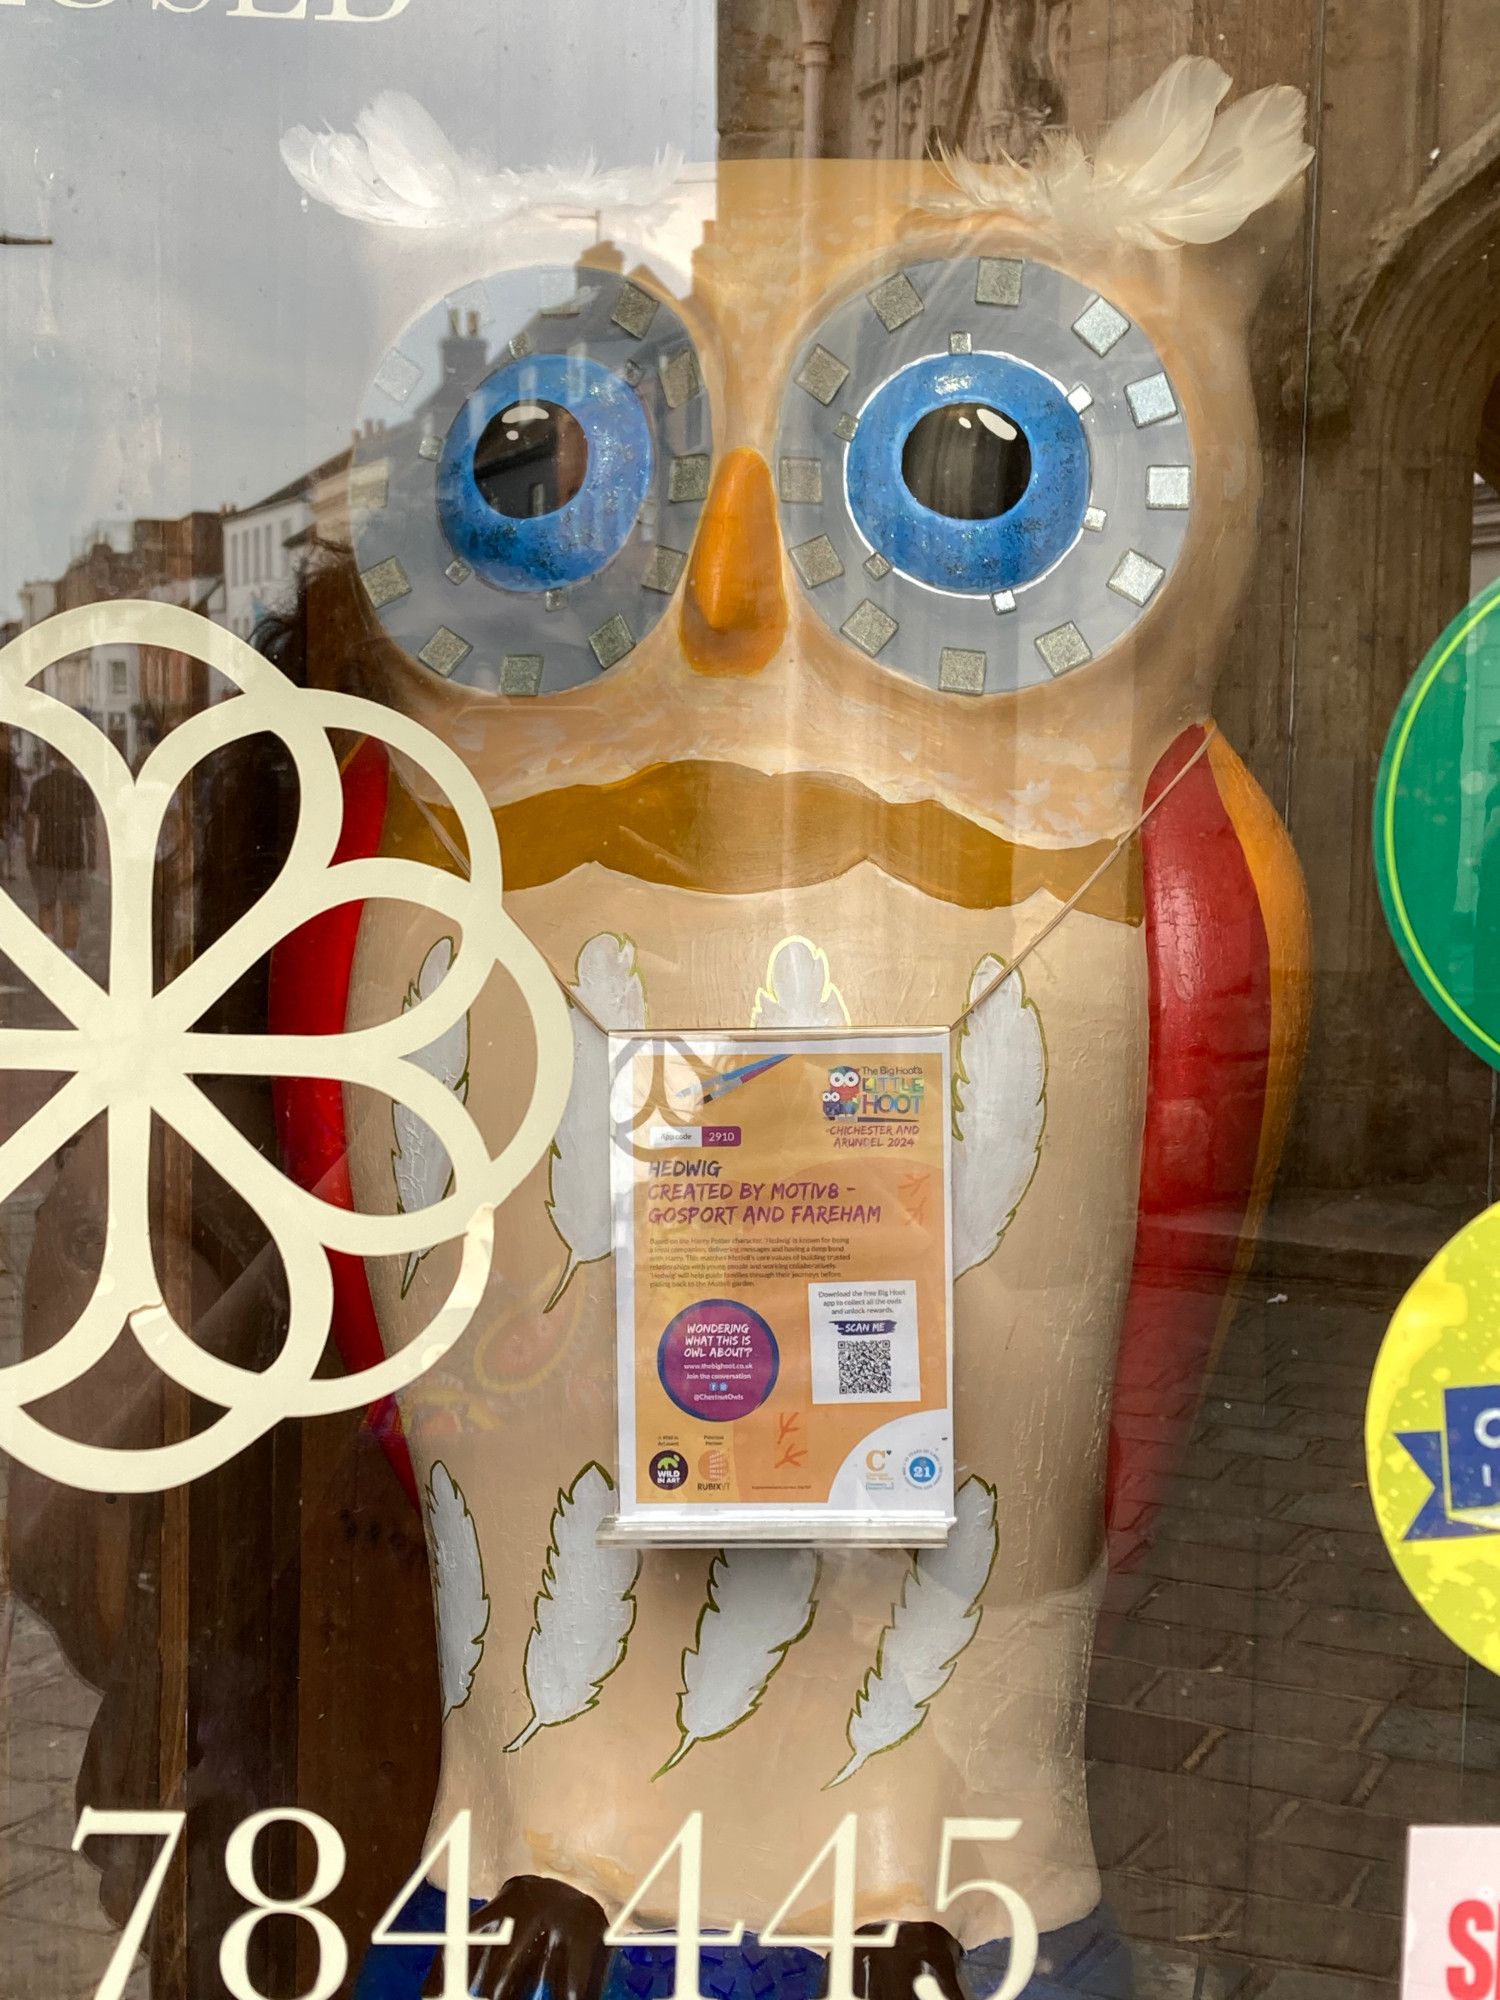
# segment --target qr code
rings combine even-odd
[[[838,1387],[840,1397],[889,1395],[893,1390],[892,1340],[863,1338],[858,1340],[840,1340],[837,1344]]]

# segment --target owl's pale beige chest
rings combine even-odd
[[[739,1651],[744,1687],[720,1663],[723,1733],[683,1748],[679,1698],[710,1590],[707,1552],[653,1551],[623,1592],[601,1591],[599,1647],[573,1646],[579,1690],[537,1688],[540,1599],[566,1591],[571,1505],[590,1466],[613,1475],[613,1274],[559,1203],[559,1157],[535,1171],[500,1212],[494,1269],[478,1325],[403,1402],[423,1486],[443,1467],[471,1515],[489,1608],[476,1663],[446,1723],[439,1822],[463,1805],[475,1811],[477,1886],[487,1894],[516,1871],[556,1872],[616,1905],[635,1888],[690,1810],[706,1811],[705,1920],[763,1923],[845,1811],[861,1814],[861,1920],[927,1912],[944,1816],[1020,1815],[1022,1835],[983,1858],[1030,1897],[1044,1926],[1081,1915],[1097,1893],[1080,1775],[1082,1710],[1098,1565],[1099,1487],[1112,1360],[1133,1246],[1146,1050],[1145,961],[1139,923],[1072,910],[1019,971],[1045,1047],[1045,1113],[1033,1176],[994,1250],[958,1279],[954,1306],[959,1475],[993,1489],[994,1547],[959,1618],[956,1661],[907,1734],[872,1750],[851,1717],[906,1597],[913,1656],[947,1644],[937,1625],[925,1636],[902,1552],[830,1552],[819,1565],[806,1628],[762,1679],[752,1638]],[[705,895],[583,866],[558,883],[508,896],[508,906],[569,984],[591,940],[605,938],[638,985],[594,994],[598,1006],[638,1006],[649,1026],[744,1026],[801,1010],[862,1025],[928,1025],[958,1018],[981,960],[1014,958],[1061,907],[1045,890],[1010,908],[961,909],[863,864],[831,883],[737,895]],[[499,1137],[526,1091],[530,1055],[499,984],[480,998],[469,1024],[468,1103],[487,1134]],[[388,906],[366,914],[356,971],[355,1020],[388,1014],[443,931],[431,914]],[[390,1342],[421,1323],[452,1272],[452,1252],[439,1248],[414,1270],[375,1269],[376,1305]],[[390,1108],[351,1103],[352,1172],[362,1207],[395,1205]],[[972,1091],[1003,1090],[1003,1049],[990,1048],[981,1007],[960,1049]],[[532,1719],[583,1695],[579,1712],[526,1733]],[[974,1909],[967,1942],[995,1933],[993,1914]],[[555,1298],[571,1253],[582,1265]]]

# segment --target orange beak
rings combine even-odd
[[[765,459],[753,449],[739,448],[729,452],[718,466],[699,526],[689,566],[681,620],[682,647],[689,664],[702,674],[750,676],[760,672],[778,651],[786,633],[789,615],[783,580],[782,547],[770,471]]]

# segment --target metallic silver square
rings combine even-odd
[[[924,303],[904,271],[894,273],[868,294],[871,305],[888,332],[893,332],[923,311]]]
[[[374,379],[374,386],[398,404],[404,404],[421,378],[422,372],[420,365],[398,349],[392,349],[387,353]]]
[[[361,572],[361,578],[373,607],[377,610],[409,594],[411,589],[410,581],[399,559],[393,556]]]
[[[1131,322],[1104,298],[1096,296],[1072,324],[1072,331],[1101,359],[1130,331]]]
[[[871,657],[877,656],[898,629],[898,622],[869,599],[864,599],[840,628],[842,633]]]
[[[1035,642],[1038,651],[1051,672],[1058,675],[1085,663],[1092,658],[1091,650],[1076,625],[1069,621],[1038,636]]]
[[[1066,400],[1077,413],[1082,414],[1093,406],[1094,398],[1090,390],[1082,384],[1077,384],[1069,391]]]
[[[844,414],[837,418],[834,425],[835,435],[845,442],[852,442],[858,430],[858,418],[851,414]]]
[[[512,359],[525,359],[534,352],[534,344],[529,334],[523,331],[512,337],[508,343],[508,350]]]
[[[1089,506],[1084,512],[1082,525],[1085,530],[1094,533],[1102,533],[1107,523],[1107,514],[1104,509],[1096,506]]]
[[[960,331],[950,332],[948,345],[949,351],[952,355],[967,354],[972,353],[972,337],[968,332]]]
[[[622,614],[617,613],[589,635],[589,644],[602,670],[608,669],[626,656],[634,648],[635,640],[627,622]]]
[[[702,389],[702,379],[696,354],[692,347],[684,345],[669,355],[662,356],[658,364],[664,396],[669,408],[678,410]]]
[[[1013,612],[1016,607],[1016,600],[1014,592],[1006,589],[992,593],[991,600],[993,609],[998,615]]]
[[[878,581],[891,572],[892,565],[880,552],[872,552],[864,561],[863,568],[872,580]]]
[[[445,626],[439,626],[417,654],[418,659],[432,670],[445,677],[450,676],[456,668],[473,649],[469,642]]]
[[[823,496],[821,460],[809,458],[784,456],[778,462],[778,490],[782,502],[788,504],[821,504]]]
[[[499,691],[505,695],[534,696],[540,691],[544,665],[543,656],[538,654],[506,654],[502,660]]]
[[[444,575],[453,585],[459,585],[467,581],[472,575],[472,569],[463,559],[456,557],[445,566]]]
[[[420,441],[418,447],[418,456],[428,461],[436,461],[441,457],[442,449],[442,440],[436,436],[426,435]]]
[[[554,588],[546,591],[543,597],[544,609],[548,612],[558,611],[564,607],[566,600],[566,591],[562,588]]]
[[[844,574],[842,561],[827,535],[820,535],[790,549],[790,557],[808,588],[815,588]]]
[[[685,552],[659,545],[652,553],[642,577],[642,587],[669,596],[675,589],[687,560]]]
[[[975,296],[976,304],[1003,307],[1017,307],[1021,302],[1024,265],[1021,259],[981,257],[978,261]]]
[[[1163,579],[1165,572],[1163,567],[1138,551],[1129,550],[1121,559],[1108,581],[1108,588],[1142,608],[1146,605]]]
[[[1177,414],[1177,407],[1170,383],[1164,373],[1159,373],[1128,384],[1125,392],[1133,420],[1137,427],[1145,427],[1167,420]]]
[[[1147,507],[1158,510],[1187,510],[1191,503],[1191,468],[1186,465],[1151,465],[1147,471]]]
[[[708,454],[690,454],[673,458],[669,467],[668,500],[672,503],[703,501],[708,495],[710,479],[710,459]]]
[[[389,460],[381,460],[352,467],[349,476],[349,498],[351,509],[374,511],[385,508],[389,494]]]
[[[638,522],[643,531],[655,527],[659,513],[659,506],[654,497],[648,495],[642,502],[638,514]]]
[[[640,339],[648,332],[659,310],[659,301],[637,286],[627,283],[620,290],[611,318],[611,324],[619,327],[633,338]]]
[[[826,407],[831,403],[848,378],[850,371],[848,365],[821,345],[816,344],[794,379],[796,384]]]
[[[944,691],[973,695],[982,694],[985,684],[987,657],[984,651],[945,647],[940,650],[939,675],[939,688]]]

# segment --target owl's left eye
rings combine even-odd
[[[1192,496],[1193,452],[1175,389],[1145,333],[1114,305],[1061,272],[1028,259],[983,257],[909,265],[834,310],[796,358],[782,407],[777,472],[785,543],[811,603],[837,632],[880,664],[948,692],[975,695],[1022,687],[1083,666],[1123,635],[1154,599],[1182,548]]]
[[[618,274],[583,269],[508,271],[469,287],[412,322],[376,376],[349,477],[358,566],[369,598],[390,635],[429,670],[467,685],[509,695],[536,696],[588,682],[622,662],[663,614],[681,577],[708,485],[712,454],[709,410],[695,349],[679,317],[665,301]]]

